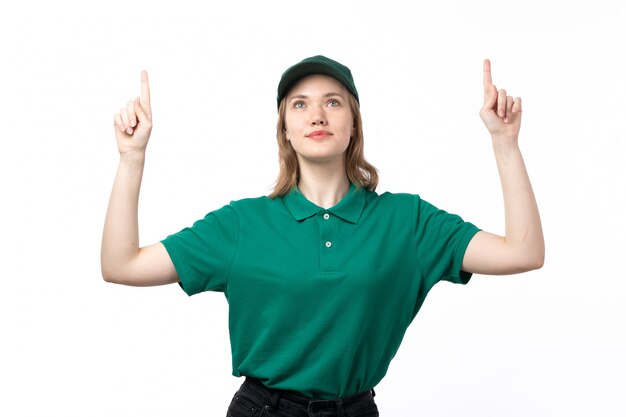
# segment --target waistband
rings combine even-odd
[[[262,384],[258,379],[247,376],[242,386],[254,392],[259,396],[265,397],[271,404],[271,408],[275,407],[278,400],[282,401],[286,400],[295,404],[306,408],[313,405],[317,407],[346,407],[352,404],[360,402],[366,399],[373,399],[376,395],[373,388],[364,392],[352,396],[329,400],[316,400],[304,397],[292,391],[269,388]]]

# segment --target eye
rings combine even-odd
[[[340,105],[339,101],[335,99],[331,99],[327,104],[327,106],[332,107],[336,107]]]
[[[296,109],[301,109],[305,107],[305,103],[302,101],[296,101],[295,103],[294,101],[293,107]]]

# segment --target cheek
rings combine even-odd
[[[291,141],[291,137],[290,128],[289,130],[288,126],[286,122],[284,125],[284,134],[287,141]]]
[[[306,129],[300,121],[296,120],[286,120],[284,125],[285,131],[285,136],[288,141],[296,141],[305,133],[303,133]]]
[[[294,125],[293,121],[291,121],[286,118],[284,124],[284,130],[285,136],[288,141],[291,141],[293,135],[294,129],[293,130]]]
[[[350,120],[346,122],[346,130],[350,137],[351,137],[355,134],[356,130],[356,128],[353,121],[351,120]]]

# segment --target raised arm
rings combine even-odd
[[[484,231],[477,233],[468,246],[463,262],[463,270],[475,273],[499,275],[519,273],[543,267],[545,248],[539,212],[530,181],[518,143],[522,112],[522,99],[508,96],[505,89],[498,90],[492,81],[490,60],[485,60],[483,66],[484,102],[479,114],[491,135],[494,152],[503,192],[505,215],[505,236],[499,236]]]
[[[120,161],[111,194],[104,227],[101,250],[101,262],[102,274],[105,281],[121,284],[137,286],[147,286],[160,285],[177,282],[178,276],[171,260],[164,246],[160,243],[141,248],[139,247],[138,216],[138,202],[145,158],[145,153],[152,127],[152,116],[150,102],[150,92],[147,72],[141,73],[141,96],[131,101],[114,116],[115,133],[120,157]]]

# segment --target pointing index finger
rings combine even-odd
[[[490,89],[492,85],[491,66],[489,58],[484,60],[483,69],[483,80],[485,92],[486,92]]]
[[[141,74],[141,93],[140,102],[142,107],[148,116],[150,117],[151,113],[150,100],[150,91],[147,71],[143,70]]]

